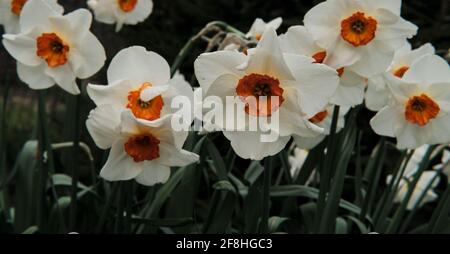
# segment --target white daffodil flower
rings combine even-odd
[[[166,60],[155,52],[147,51],[144,47],[134,46],[122,50],[113,58],[107,71],[108,85],[100,85],[88,84],[87,90],[88,94],[97,106],[110,105],[119,110],[124,110],[129,108],[137,118],[145,119],[151,121],[168,114],[176,113],[176,110],[171,108],[172,100],[181,95],[185,97],[192,106],[194,95],[191,87],[180,73],[171,79],[170,76],[170,67]],[[185,123],[188,127],[192,122],[192,108],[189,115],[184,117]]]
[[[368,78],[368,86],[366,94],[365,103],[368,108],[373,111],[378,111],[382,108],[387,105],[389,98],[391,95],[389,89],[387,89],[383,76],[387,75],[393,77],[402,78],[409,69],[412,64],[417,60],[426,55],[434,54],[435,50],[433,46],[428,43],[424,45],[419,48],[412,50],[410,44],[406,42],[405,46],[404,46],[397,50],[394,56],[394,60],[389,68],[385,73]]]
[[[27,2],[29,0],[0,0],[0,25],[3,25],[6,34],[16,34],[20,32],[20,25],[19,21],[23,7]],[[63,7],[58,4],[56,0],[45,0],[45,2],[59,13],[63,13],[64,11]]]
[[[299,148],[306,149],[312,149],[325,139],[326,136],[329,135],[331,128],[334,109],[334,105],[328,106],[322,111],[318,113],[313,117],[308,120],[318,126],[324,129],[324,132],[316,137],[310,137],[312,138],[297,136],[299,135],[293,135],[294,140],[296,144]],[[345,125],[345,115],[348,113],[349,109],[348,107],[342,107],[339,111],[338,120],[336,128],[336,132],[339,132]]]
[[[324,109],[338,85],[338,76],[336,70],[321,64],[315,64],[312,58],[293,54],[283,55],[274,28],[269,28],[263,35],[256,48],[247,55],[239,52],[231,51],[221,51],[203,54],[194,62],[195,73],[205,95],[204,104],[212,102],[218,97],[223,103],[229,98],[237,98],[244,102],[237,110],[247,116],[244,121],[239,122],[239,119],[226,117],[219,124],[225,135],[231,142],[232,147],[240,157],[249,159],[258,160],[277,153],[284,148],[293,133],[306,137],[314,137],[324,131],[307,120]],[[260,121],[273,119],[272,114],[277,114],[279,118],[279,128],[272,129],[269,125],[254,131],[248,131],[251,120]],[[279,134],[277,140],[273,142],[261,142],[261,135],[267,131],[273,131]],[[226,103],[227,112],[234,112],[234,104]],[[258,105],[256,110],[248,101],[249,97],[256,99],[253,103]],[[237,122],[237,128],[229,128],[227,122]]]
[[[392,61],[396,49],[402,46],[406,43],[406,39],[415,35],[418,29],[416,25],[406,21],[400,17],[401,4],[401,0],[327,0],[314,7],[305,15],[304,22],[305,27],[311,32],[315,41],[328,53],[327,60],[328,64],[336,69],[347,67],[361,76],[366,77],[370,77],[384,72],[388,68]]]
[[[287,33],[279,36],[281,47],[284,53],[303,55],[314,58],[315,62],[330,65],[327,51],[319,46],[314,40],[310,32],[304,26],[293,26],[288,29]],[[339,85],[334,95],[331,99],[330,103],[343,106],[353,106],[361,104],[364,98],[365,82],[365,78],[357,74],[350,69],[344,67],[337,69],[340,79]]]
[[[103,23],[110,24],[116,24],[116,32],[119,32],[122,28],[124,24],[131,25],[135,25],[143,21],[152,13],[153,9],[153,0],[88,0],[87,3],[89,7],[93,10],[96,20]]]
[[[254,38],[257,40],[261,40],[263,34],[266,30],[268,28],[272,28],[276,30],[280,27],[283,21],[281,17],[278,17],[274,19],[267,23],[262,19],[260,18],[256,18],[249,31],[246,35],[246,37],[250,38]]]
[[[450,68],[447,62],[438,56],[434,55],[427,55],[414,62],[405,74],[402,79],[385,77],[388,86],[392,93],[392,98],[387,106],[380,110],[370,122],[371,126],[377,134],[397,138],[397,147],[400,149],[410,148],[408,149],[416,148],[424,144],[445,144],[450,143],[450,132],[449,128],[450,116]]]
[[[130,110],[120,111],[110,105],[104,105],[97,108],[90,113],[86,123],[88,130],[98,147],[105,149],[111,148],[108,159],[100,172],[100,176],[109,181],[122,181],[134,179],[139,183],[148,186],[158,183],[165,183],[170,175],[170,167],[186,166],[197,161],[199,157],[195,154],[182,149],[184,143],[188,135],[188,131],[174,131],[171,127],[171,117],[179,117],[176,115],[168,115],[153,121],[149,121],[136,118]]]
[[[88,78],[97,72],[104,64],[106,57],[103,47],[96,37],[89,30],[92,19],[91,13],[85,9],[80,9],[62,16],[62,9],[56,10],[44,0],[34,0],[25,4],[22,10],[20,18],[20,33],[16,35],[10,34],[3,35],[3,44],[8,52],[17,60],[17,71],[20,79],[33,89],[46,89],[56,84],[71,94],[79,94],[80,91],[76,83],[76,78]]]

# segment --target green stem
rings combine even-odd
[[[221,21],[216,21],[209,23],[197,34],[191,37],[179,52],[173,63],[171,67],[171,76],[173,77],[176,72],[189,54],[192,50],[194,46],[197,41],[198,40],[213,27],[218,27],[222,29],[227,32],[234,33],[241,37],[245,38],[245,34],[240,31],[237,29]]]
[[[326,158],[321,168],[320,184],[319,201],[318,199],[316,218],[315,217],[316,232],[318,231],[320,226],[320,222],[328,193],[330,187],[330,183],[332,174],[332,166],[334,165],[335,149],[334,149],[336,141],[336,133],[340,107],[335,105],[332,118],[332,123],[330,131],[328,138],[327,151]]]
[[[72,115],[74,118],[74,122],[72,126],[73,140],[72,153],[70,157],[71,158],[70,163],[70,169],[72,178],[71,191],[71,197],[69,219],[69,228],[74,231],[76,226],[77,206],[77,201],[78,179],[78,158],[80,146],[79,142],[80,140],[80,110],[81,104],[80,106],[81,95],[72,96],[74,101],[73,107],[73,111]]]
[[[260,224],[260,233],[264,234],[269,233],[268,230],[268,222],[270,210],[270,188],[271,182],[273,161],[273,157],[267,157],[265,160],[265,166],[263,174],[263,182],[262,209],[262,214]]]

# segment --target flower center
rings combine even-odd
[[[163,106],[164,106],[164,102],[162,96],[160,95],[148,101],[141,100],[140,96],[142,91],[147,88],[151,87],[151,83],[146,82],[141,85],[139,89],[130,91],[128,95],[128,103],[126,107],[131,109],[131,110],[136,117],[139,118],[151,121],[160,118],[161,111]]]
[[[325,111],[320,112],[315,115],[311,118],[308,120],[312,123],[316,124],[322,122],[328,115],[328,111],[325,110]]]
[[[366,45],[374,39],[377,28],[377,22],[374,18],[370,17],[366,17],[363,12],[356,12],[351,16],[341,21],[341,35],[343,39],[351,44],[356,47]]]
[[[406,105],[405,116],[406,120],[413,124],[417,124],[421,126],[425,126],[430,120],[436,118],[436,117],[440,111],[440,108],[438,104],[425,94],[421,94],[420,96],[414,96],[409,99]]]
[[[394,76],[401,78],[403,77],[405,73],[409,70],[409,67],[408,66],[404,66],[399,68],[393,72]]]
[[[284,90],[280,87],[280,83],[278,79],[271,77],[267,75],[255,74],[250,74],[240,79],[238,84],[236,90],[237,95],[246,103],[245,108],[245,112],[250,115],[259,116],[269,116],[280,107],[284,100],[283,95]]]
[[[20,16],[22,9],[24,5],[28,0],[12,0],[11,3],[11,12],[17,16]]]
[[[137,3],[137,0],[118,0],[118,4],[121,10],[125,12],[130,12],[134,10]]]
[[[67,62],[67,57],[69,50],[69,46],[63,42],[59,36],[54,33],[44,33],[37,38],[37,55],[41,58],[45,60],[50,67],[57,67],[63,65]]]
[[[134,159],[135,162],[139,162],[147,160],[150,161],[159,158],[159,146],[160,142],[157,138],[150,134],[143,135],[139,135],[131,137],[128,140],[124,145],[125,152]]]

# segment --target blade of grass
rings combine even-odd
[[[316,218],[315,219],[316,231],[319,231],[320,223],[322,217],[327,195],[329,191],[331,178],[333,174],[332,169],[334,164],[336,165],[334,161],[336,154],[335,148],[336,144],[336,133],[337,125],[339,114],[340,106],[335,106],[333,111],[332,122],[330,132],[328,138],[327,151],[325,160],[322,166],[320,172],[320,190],[318,203],[317,208]]]

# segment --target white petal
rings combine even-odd
[[[85,79],[93,75],[99,71],[103,66],[105,62],[106,58],[106,54],[104,48],[100,42],[92,33],[88,31],[84,37],[79,43],[76,47],[70,50],[69,61],[77,77]]]
[[[293,137],[297,147],[304,149],[312,149],[324,140],[326,136],[324,135],[319,135],[318,137],[310,138],[305,138],[300,136],[294,135]]]
[[[401,52],[404,50],[397,50],[396,55],[395,53],[394,61],[392,65],[393,67],[395,67],[390,69],[400,68],[404,66],[410,67],[414,62],[424,56],[435,53],[435,50],[433,46],[429,43],[427,43],[418,48],[414,50],[408,49],[410,50],[406,50],[406,52]],[[408,45],[410,44],[406,44],[404,45]]]
[[[238,156],[244,159],[261,160],[266,157],[274,155],[280,152],[286,145],[290,139],[290,136],[284,137],[279,137],[277,141],[273,142],[261,142],[261,132],[244,132],[240,131],[234,132],[226,132],[222,132],[228,140],[229,139],[232,147]]]
[[[71,32],[79,38],[84,38],[89,32],[90,27],[92,22],[92,14],[86,9],[78,9],[76,10],[65,15],[64,14],[64,18],[68,20],[70,24],[71,30]],[[92,45],[87,44],[90,46]]]
[[[68,64],[67,64],[56,67],[47,67],[45,68],[45,72],[48,76],[52,77],[59,86],[66,91],[70,93],[75,95],[80,94],[80,91],[77,85],[75,75]]]
[[[400,112],[394,108],[387,106],[382,109],[371,119],[370,124],[373,130],[378,134],[383,136],[394,137],[396,136],[395,129],[396,131],[396,127],[398,124],[399,118],[402,117],[401,112]]]
[[[108,24],[113,24],[116,22],[116,18],[114,12],[116,2],[108,1],[88,0],[87,5],[94,11],[95,17],[95,19],[100,22]]]
[[[410,68],[405,74],[403,78],[405,81],[410,82],[422,83],[428,85],[428,84],[449,82],[450,78],[450,68],[448,64],[445,60],[440,57],[436,55],[426,55],[418,60],[412,64]]]
[[[124,140],[118,139],[120,140],[115,141],[112,147],[107,160],[100,173],[101,177],[109,181],[120,181],[129,180],[134,178],[142,172],[143,163],[134,162],[133,158],[128,155],[124,150]]]
[[[339,85],[330,101],[331,103],[342,106],[353,106],[361,104],[363,102],[364,98],[365,85],[363,84],[358,84],[360,85],[351,86]]]
[[[8,34],[3,35],[3,44],[5,48],[8,52],[10,54],[18,61],[29,66],[36,66],[42,63],[44,61],[36,55],[37,48],[36,45],[36,40],[29,36],[30,33],[26,34],[20,34],[16,35]]]
[[[154,86],[146,88],[140,92],[140,100],[147,102],[160,95],[170,89],[168,85],[161,85],[159,86]]]
[[[418,27],[415,25],[405,20],[399,16],[386,9],[378,9],[376,12],[376,18],[379,23],[378,23],[376,35],[376,39],[382,41],[389,43],[388,40],[403,40],[402,44],[405,43],[407,38],[412,38],[417,33]],[[402,45],[395,45],[396,48]]]
[[[334,45],[327,52],[327,57],[325,61],[326,64],[336,69],[352,65],[355,63],[363,61],[363,62],[367,61],[363,56],[364,52],[364,48],[357,48],[353,46],[347,42],[342,39],[338,39]]]
[[[312,59],[297,55],[285,54],[285,58],[292,72],[296,79],[295,81],[287,82],[285,85],[298,89],[298,98],[300,107],[305,114],[309,117],[313,116],[318,112],[322,111],[324,107],[328,104],[329,100],[336,90],[339,83],[339,78],[335,70],[325,65],[312,63]]]
[[[19,78],[31,88],[34,89],[46,89],[54,85],[56,83],[55,82],[52,78],[45,74],[44,69],[45,71],[45,65],[31,66],[24,65],[19,62],[17,62],[17,70]]]
[[[373,42],[364,47],[362,53],[360,60],[350,67],[352,70],[361,76],[366,77],[371,77],[378,74],[385,72],[389,67],[393,59],[395,51],[388,45],[380,41],[373,41]]]
[[[87,120],[86,121],[86,127],[97,146],[102,149],[107,149],[111,147],[113,143],[118,137],[118,127],[120,123],[120,111],[117,109],[109,105],[105,105],[96,108],[90,112]]]
[[[435,83],[430,85],[427,90],[428,95],[434,100],[438,102],[440,109],[450,113],[450,80],[446,83]]]
[[[45,1],[41,0],[34,0],[26,3],[23,8],[21,12],[21,17],[20,22],[21,32],[26,32],[32,29],[37,26],[44,28],[51,28],[51,24],[48,17],[55,16],[61,16],[63,11],[62,9],[55,9]]]
[[[392,12],[397,15],[400,15],[401,11],[401,8],[402,0],[378,0],[376,1],[367,1],[367,3],[372,4],[373,4],[373,7],[371,8],[383,8],[388,10]]]
[[[149,82],[154,86],[166,84],[170,78],[170,68],[166,60],[155,52],[147,51],[144,47],[134,46],[122,50],[113,58],[107,72],[108,80],[109,83],[119,80],[130,80],[139,85],[145,82]]]
[[[373,111],[378,111],[388,104],[389,95],[390,95],[389,91],[385,85],[383,79],[381,78],[382,79],[373,80],[369,79],[368,86],[365,98],[365,104],[367,108]],[[381,86],[385,88],[379,88],[378,84],[374,84],[374,82],[382,82]]]
[[[173,167],[177,167],[186,166],[195,162],[198,161],[199,157],[198,155],[185,150],[182,150],[176,147],[172,144],[165,143],[164,141],[159,144],[159,151],[160,157],[154,161],[163,165]]]
[[[145,162],[142,172],[134,179],[140,184],[148,186],[152,186],[158,183],[165,183],[169,179],[171,171],[170,172],[170,167],[165,166],[157,164],[158,163],[149,162]]]
[[[278,40],[275,30],[268,28],[265,32],[261,40],[258,44],[254,53],[250,55],[250,59],[246,68],[246,73],[256,73],[268,75],[276,78],[280,80],[293,80],[294,78],[288,67],[285,62],[283,56]]]
[[[446,144],[450,143],[450,131],[449,127],[450,119],[450,114],[447,112],[443,113],[440,113],[437,118],[434,119],[430,121],[427,125],[427,126],[430,130],[430,135],[429,140],[427,140],[429,144]]]
[[[125,108],[128,102],[128,93],[132,90],[136,89],[129,81],[125,80],[120,80],[108,85],[100,85],[88,84],[87,88],[87,92],[89,96],[94,102],[97,106],[101,105],[110,104],[119,107]]]
[[[295,134],[305,137],[315,137],[322,133],[324,130],[308,121],[308,118],[304,114],[298,104],[298,91],[291,87],[286,87],[284,93],[285,102],[281,106],[279,110],[279,130],[274,130],[279,132],[281,136],[286,136],[290,135]]]
[[[284,53],[297,54],[303,55],[311,57],[316,53],[324,51],[324,49],[320,48],[316,43],[313,38],[311,34],[305,27],[301,26],[293,26],[288,29],[285,35],[279,35],[280,45]]]
[[[325,1],[315,6],[307,12],[304,18],[304,22],[305,26],[312,34],[314,38],[322,48],[329,49],[327,48],[333,47],[337,39],[340,35],[340,24],[342,19],[342,15],[344,14],[339,2],[347,2],[345,1]]]
[[[125,13],[124,18],[125,24],[133,24],[133,25],[143,21],[150,15],[153,9],[153,2],[150,0],[142,0],[138,1],[135,7],[132,12]]]
[[[242,53],[238,52],[228,51],[218,51],[216,52],[208,53],[204,53],[199,56],[194,63],[195,74],[201,87],[203,88],[204,92],[206,92],[214,81],[220,76],[226,74],[232,74],[240,77],[242,72],[236,68],[247,61],[247,56]]]
[[[397,140],[397,147],[400,149],[414,149],[428,143],[432,135],[431,128],[428,128],[429,126],[422,127],[415,124],[407,123],[401,128],[397,128],[396,132]]]

